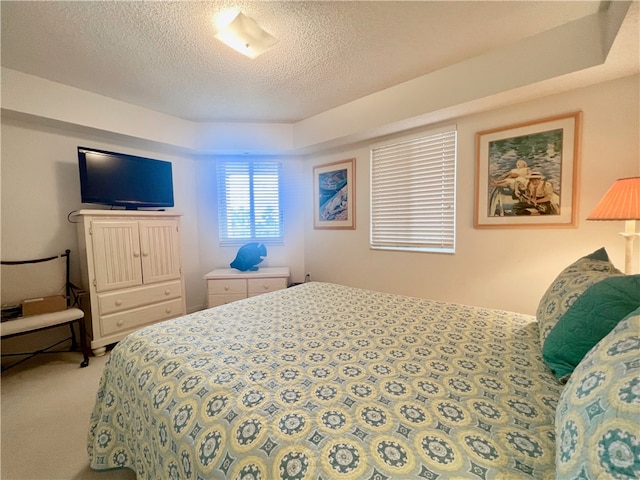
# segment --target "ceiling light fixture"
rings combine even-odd
[[[239,12],[226,26],[220,26],[215,37],[230,47],[252,59],[256,58],[278,42],[278,40],[265,31],[251,18]]]

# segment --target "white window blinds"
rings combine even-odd
[[[218,162],[217,169],[218,202],[219,224],[219,239],[221,245],[237,245],[252,241],[274,244],[283,243],[283,218],[280,193],[281,164],[277,162],[235,161]]]
[[[444,131],[419,137],[395,141],[389,144],[371,147],[371,247],[375,249],[386,249],[453,253],[455,249],[455,178],[456,156],[456,130],[449,128]]]

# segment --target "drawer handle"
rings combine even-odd
[[[263,287],[266,291],[267,290],[269,289],[269,286],[266,284],[264,284]]]
[[[117,326],[119,327],[122,327],[124,324],[124,320],[120,319],[122,320],[118,320],[117,322]]]
[[[137,252],[137,251],[133,253],[133,256],[137,258],[138,257],[140,257],[140,252]]]
[[[225,284],[224,289],[226,291],[228,291],[230,287],[228,286],[230,285]]]
[[[116,307],[117,306],[121,306],[123,302],[122,301],[121,299],[117,299],[115,302]]]
[[[169,296],[171,292],[170,289],[166,289],[164,292],[164,294],[168,296],[168,294]]]
[[[166,308],[165,312],[168,314],[171,313],[172,309],[170,308]]]

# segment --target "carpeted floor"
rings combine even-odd
[[[89,419],[101,373],[108,356],[90,358],[89,367],[82,369],[78,367],[82,358],[79,353],[62,353],[53,355],[40,355],[3,373],[0,380],[1,438],[0,450],[1,454],[0,479],[8,480],[135,480],[135,474],[130,469],[97,473],[90,469],[86,446]]]

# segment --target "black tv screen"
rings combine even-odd
[[[121,207],[128,209],[174,207],[172,173],[172,166],[171,162],[124,154],[105,151],[82,147],[78,147],[78,157],[82,203],[93,203]]]

